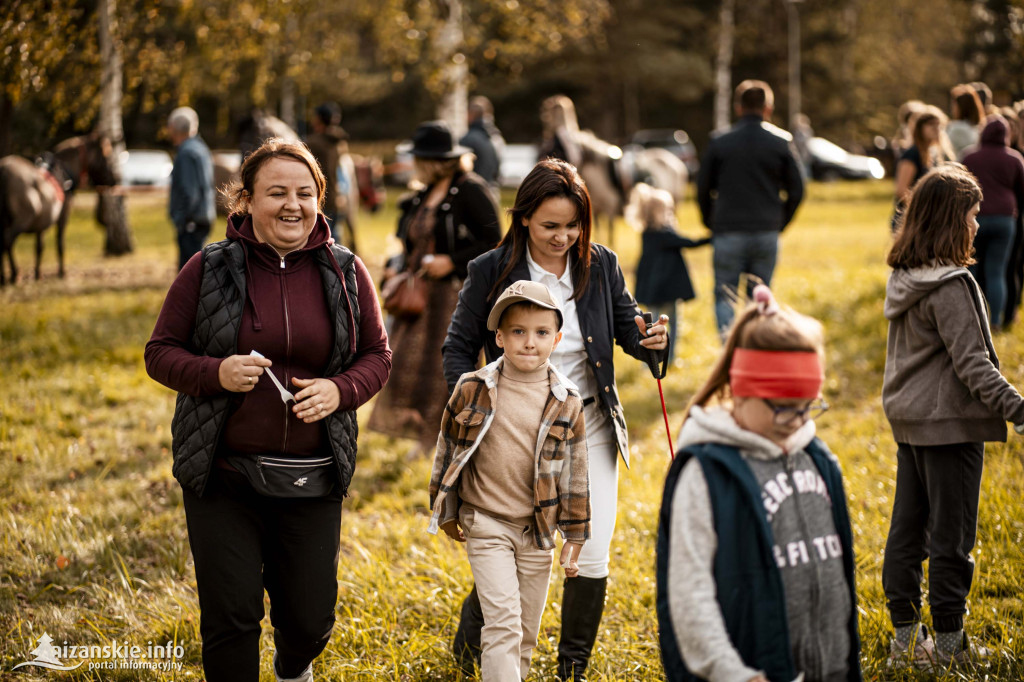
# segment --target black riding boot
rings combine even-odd
[[[475,666],[479,667],[481,656],[481,631],[484,624],[483,616],[478,594],[474,585],[470,594],[464,599],[461,609],[460,620],[453,641],[453,653],[465,675],[470,676],[475,674]]]
[[[561,633],[558,650],[558,679],[562,681],[586,681],[585,673],[596,639],[605,603],[607,578],[595,578],[576,577],[565,579],[562,606]]]

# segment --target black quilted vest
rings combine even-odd
[[[240,241],[226,240],[207,245],[202,251],[203,267],[196,321],[191,347],[193,353],[214,357],[226,357],[237,353],[237,339],[246,298],[245,263],[244,245]],[[223,428],[235,396],[229,393],[206,397],[194,397],[179,392],[172,424],[173,474],[182,486],[201,496],[208,480]],[[328,365],[322,375],[328,377],[339,375],[354,361],[351,346],[358,347],[358,326],[360,317],[354,255],[343,247],[334,244],[331,249],[344,277],[344,284],[338,277],[326,248],[315,249],[312,254],[320,270],[330,314],[334,320],[335,342]],[[336,466],[340,488],[346,495],[355,467],[358,430],[355,411],[337,411],[324,419]],[[356,324],[350,328],[349,308]],[[342,303],[347,290],[348,306]]]

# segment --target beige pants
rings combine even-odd
[[[480,599],[484,620],[481,636],[481,674],[483,682],[521,682],[527,675],[545,604],[553,557],[552,550],[540,550],[533,539],[533,519],[516,523],[494,518],[481,511],[464,506],[460,511],[460,521],[466,536],[467,552]]]

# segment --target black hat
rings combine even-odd
[[[413,146],[411,150],[412,156],[429,159],[449,159],[458,157],[473,151],[469,148],[454,144],[451,131],[446,122],[439,120],[421,123],[417,128],[412,137]]]

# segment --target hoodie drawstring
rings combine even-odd
[[[253,310],[253,321],[252,326],[254,331],[259,331],[263,328],[255,297],[252,292],[253,280],[250,264],[248,248],[244,248],[243,250],[246,273],[246,296]]]

